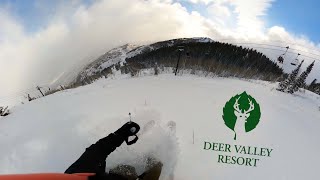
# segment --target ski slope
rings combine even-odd
[[[145,158],[151,156],[161,160],[164,164],[161,179],[192,180],[196,179],[209,180],[215,179],[224,180],[240,179],[245,180],[284,180],[319,179],[318,173],[320,158],[318,154],[320,147],[320,105],[319,96],[307,91],[296,95],[285,94],[274,90],[275,84],[261,81],[248,81],[236,79],[218,78],[207,78],[188,75],[178,76],[163,74],[164,75],[132,78],[122,76],[112,79],[102,79],[90,85],[60,92],[13,108],[11,115],[0,119],[0,173],[64,172],[66,168],[78,158],[86,147],[115,130],[129,120],[128,113],[132,112],[132,119],[142,127],[139,136],[139,141],[130,147],[124,144],[107,158],[107,170],[119,164],[128,164],[134,166],[139,173],[144,172]],[[261,108],[261,119],[256,129],[247,133],[238,140],[233,140],[234,132],[226,127],[222,118],[223,108],[226,102],[233,96],[245,91],[256,99]],[[219,152],[211,150],[204,150],[204,141],[237,145],[244,145],[269,148],[273,149],[271,157],[260,157],[256,167],[221,163],[217,162]],[[240,154],[229,154],[238,156]]]

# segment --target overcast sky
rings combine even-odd
[[[311,58],[303,57],[308,63],[317,58],[320,59],[319,31],[318,30],[320,17],[316,9],[320,4],[317,0],[312,1],[308,0],[301,1],[295,0],[192,0],[70,0],[63,1],[38,0],[0,0],[0,66],[1,80],[0,98],[6,96],[14,96],[17,91],[21,93],[38,85],[49,85],[61,77],[68,76],[76,68],[114,47],[128,43],[143,44],[172,38],[205,36],[217,40],[239,43],[253,42],[283,46],[289,45],[296,52],[303,52],[302,54]],[[277,57],[282,51],[263,50],[272,58]],[[312,76],[320,78],[320,69],[317,64]]]

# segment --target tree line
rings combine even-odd
[[[258,79],[271,81],[275,81],[284,76],[283,70],[275,63],[262,53],[252,49],[225,43],[215,42],[202,43],[198,42],[191,42],[187,43],[184,43],[173,46],[167,46],[148,52],[139,54],[133,57],[126,59],[126,64],[120,68],[125,73],[129,72],[134,73],[140,69],[153,68],[156,66],[163,67],[176,67],[177,61],[179,54],[179,49],[183,49],[179,66],[179,69],[190,69],[193,71],[200,71],[211,72],[218,76],[226,77],[231,76],[243,78]]]
[[[301,88],[307,89],[315,93],[320,95],[320,83],[317,83],[317,79],[314,79],[311,83],[309,86],[306,82],[306,80],[308,76],[311,72],[313,68],[315,61],[314,61],[309,65],[307,67],[305,71],[303,71],[299,76],[299,73],[301,69],[301,67],[304,62],[305,61],[301,61],[299,65],[282,81],[278,84],[278,86],[277,90],[283,92],[292,94],[296,92]]]

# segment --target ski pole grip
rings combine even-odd
[[[126,141],[127,145],[130,145],[136,143],[138,139],[138,136],[136,135],[139,131],[140,130],[140,126],[136,123],[131,121],[126,123],[114,133],[122,137]],[[129,141],[129,137],[131,136],[135,136],[135,138],[131,141]]]

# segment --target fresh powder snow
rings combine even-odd
[[[276,84],[262,81],[253,81],[225,78],[207,78],[188,75],[178,76],[164,74],[157,76],[149,76],[132,78],[124,76],[111,79],[101,79],[92,84],[74,89],[65,90],[12,108],[9,116],[0,118],[0,173],[24,173],[63,172],[83,153],[86,148],[99,139],[113,132],[129,120],[128,112],[132,113],[132,120],[140,124],[139,140],[136,144],[128,146],[124,143],[107,158],[107,170],[121,164],[133,165],[140,174],[144,171],[146,157],[153,157],[161,161],[164,165],[160,179],[192,180],[197,179],[210,180],[215,179],[232,180],[236,179],[249,180],[268,180],[272,179],[285,180],[317,179],[320,159],[318,152],[320,148],[320,125],[319,96],[308,91],[300,92],[295,95],[286,94],[275,90]],[[234,132],[225,125],[222,117],[224,104],[232,97],[245,91],[259,103],[261,110],[261,119],[256,128],[234,141]],[[264,157],[222,152],[204,149],[205,142],[247,146],[272,149],[271,157]],[[256,167],[234,164],[218,163],[218,154],[259,158]]]

